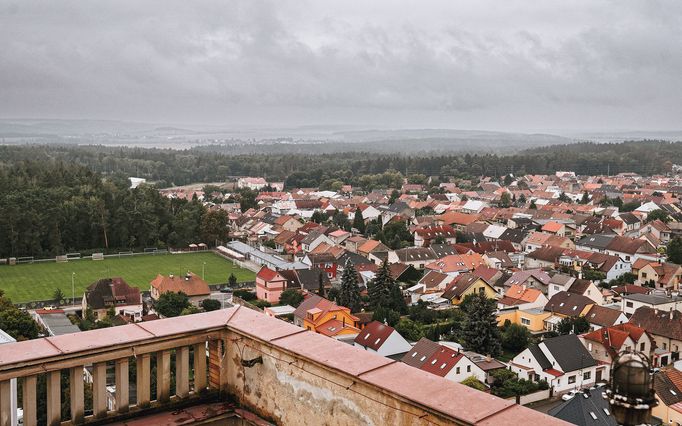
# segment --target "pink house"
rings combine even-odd
[[[257,298],[274,304],[278,303],[282,292],[287,288],[287,279],[276,271],[271,269],[266,266],[263,266],[256,276],[256,290]]]

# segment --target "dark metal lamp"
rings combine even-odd
[[[626,426],[635,425],[646,425],[651,423],[651,411],[657,404],[653,387],[653,374],[650,362],[646,356],[639,352],[621,352],[612,364],[610,385],[604,395],[608,400],[613,414],[618,424]]]

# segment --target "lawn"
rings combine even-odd
[[[75,273],[74,279],[76,297],[82,296],[86,287],[101,278],[122,276],[130,285],[149,291],[149,282],[159,274],[183,274],[189,271],[201,276],[204,267],[204,278],[209,284],[226,283],[231,272],[235,274],[239,282],[255,280],[255,273],[234,265],[228,260],[209,252],[205,253],[139,255],[95,261],[88,259],[72,260],[67,263],[46,262],[11,266],[0,266],[0,289],[15,302],[22,302],[51,299],[56,288],[61,288],[67,298],[71,298],[72,290],[71,273]]]

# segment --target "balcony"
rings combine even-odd
[[[190,406],[208,401],[234,401],[240,406],[278,424],[499,424],[565,424],[542,414],[383,357],[373,354],[242,307],[225,310],[8,344],[0,346],[0,426],[10,425],[11,402],[10,380],[17,378],[20,384],[25,426],[37,424],[37,384],[41,375],[45,381],[47,425],[105,423],[141,416],[156,410]],[[107,370],[113,372],[114,404],[107,403]],[[92,389],[92,397],[86,398],[85,388]],[[68,392],[61,392],[68,382]]]

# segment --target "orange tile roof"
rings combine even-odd
[[[189,272],[182,276],[171,275],[167,276],[159,274],[155,279],[150,282],[151,286],[155,288],[161,294],[168,292],[172,292],[176,293],[181,292],[185,293],[188,297],[206,295],[210,294],[210,290],[207,283],[195,274]]]
[[[515,299],[521,300],[524,302],[530,303],[535,302],[542,293],[539,289],[531,288],[516,284],[514,284],[505,292],[505,296]]]

